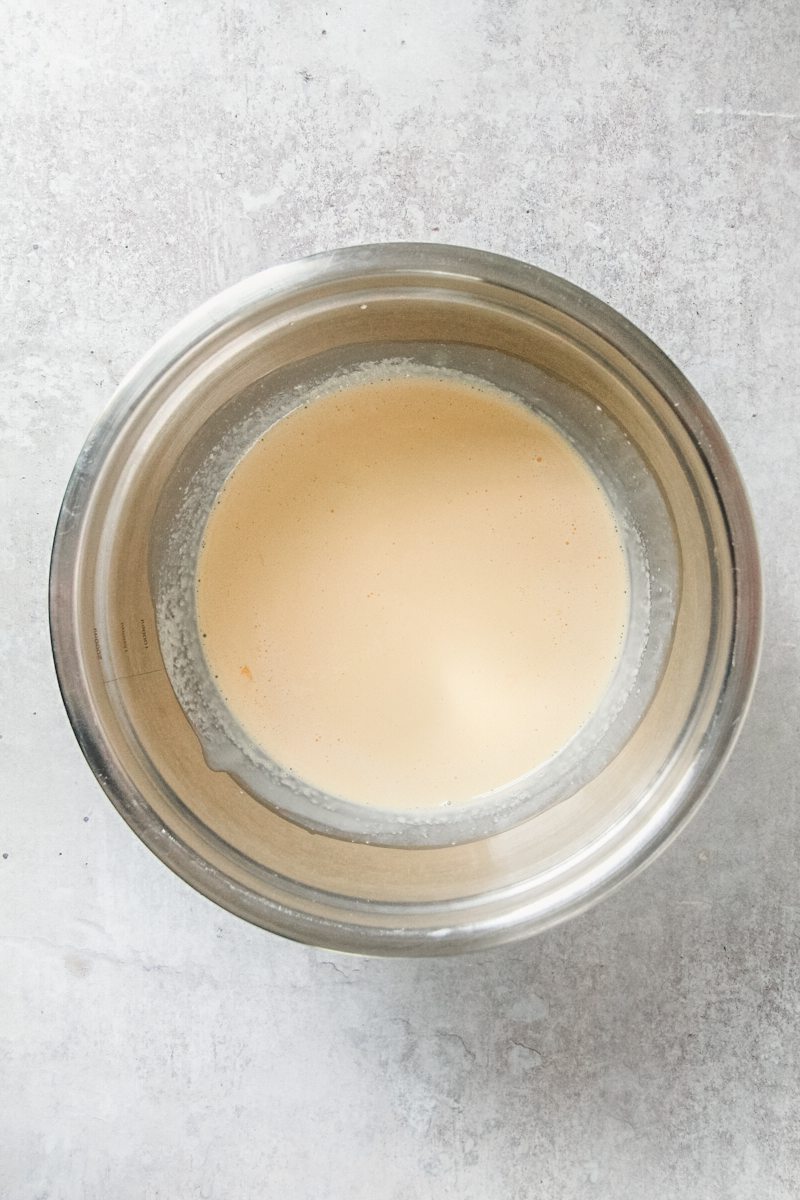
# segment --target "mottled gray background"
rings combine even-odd
[[[800,332],[800,13],[795,0],[551,0],[407,0],[338,4],[257,0],[7,0],[0,11],[0,215],[3,527],[0,542],[3,706],[0,751],[0,1194],[4,1200],[374,1200],[655,1197],[793,1199],[800,1193],[800,813],[797,778],[800,570],[797,349]],[[532,942],[458,961],[378,961],[343,958],[284,943],[219,911],[160,866],[117,816],[84,765],[63,713],[50,661],[45,607],[48,552],[60,496],[84,436],[123,373],[163,330],[207,295],[265,264],[344,243],[393,238],[457,241],[521,256],[565,275],[619,307],[672,354],[712,405],[739,457],[760,523],[769,604],[763,668],[750,720],[725,775],[689,829],[653,867],[594,911]]]

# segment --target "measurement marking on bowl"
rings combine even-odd
[[[155,648],[147,627],[153,619],[139,612],[132,615],[127,615],[109,629],[110,637],[104,645],[101,641],[100,631],[96,625],[93,629],[94,649],[97,660],[103,671],[104,682],[111,683],[164,670],[156,642]]]
[[[164,667],[135,672],[129,674],[113,676],[104,680],[105,684],[110,684],[143,677],[156,674],[165,674]]]

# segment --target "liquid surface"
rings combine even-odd
[[[274,425],[234,468],[210,516],[198,568],[198,614],[207,660],[230,709],[254,741],[283,766],[326,792],[376,807],[411,809],[463,802],[505,785],[538,766],[566,744],[596,708],[613,674],[627,620],[627,567],[613,517],[600,485],[584,461],[555,428],[510,397],[452,376],[434,374],[359,382],[313,400]]]

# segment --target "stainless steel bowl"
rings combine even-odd
[[[401,243],[345,249],[262,272],[209,301],[164,338],[124,381],[81,453],[65,495],[54,542],[50,600],[51,631],[58,678],[76,736],[99,781],[132,828],[163,861],[205,895],[252,922],[298,940],[345,950],[386,954],[443,954],[519,938],[582,910],[646,863],[678,830],[716,777],[733,743],[752,691],[760,643],[761,597],[758,555],[750,510],[734,461],[711,415],[681,373],[646,337],[604,304],[564,281],[525,264],[470,249]],[[201,670],[193,637],[193,567],[208,500],[249,440],[332,372],[391,357],[469,371],[515,392],[555,420],[589,459],[605,485],[624,531],[632,577],[633,618],[621,669],[601,714],[555,764],[510,793],[431,820],[374,813],[295,785],[239,741]]]

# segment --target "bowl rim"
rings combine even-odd
[[[729,758],[752,698],[762,643],[763,589],[756,531],[744,484],[725,437],[704,402],[676,365],[642,331],[604,302],[561,277],[520,260],[469,247],[419,242],[389,242],[344,247],[266,268],[210,298],[167,331],[124,377],[87,437],[68,481],[55,528],[49,574],[49,617],[52,652],[61,695],[77,741],[98,782],[133,831],[171,869],[203,895],[240,917],[294,940],[360,953],[393,954],[442,954],[515,940],[553,925],[592,906],[662,852],[695,811]],[[622,842],[616,853],[592,865],[546,903],[537,902],[469,924],[421,930],[351,923],[285,907],[216,869],[165,825],[120,769],[102,724],[96,720],[82,666],[75,603],[85,522],[94,485],[119,432],[142,395],[197,344],[272,299],[307,285],[396,271],[454,275],[505,288],[568,313],[632,361],[671,406],[701,456],[727,526],[734,579],[734,621],[725,677],[710,721],[690,768],[664,804]]]

